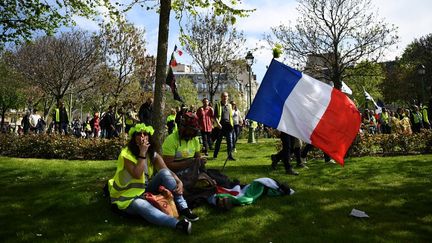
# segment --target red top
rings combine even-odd
[[[212,107],[208,106],[206,108],[202,107],[199,108],[196,114],[197,114],[199,122],[200,129],[205,132],[211,132],[212,130],[212,119],[214,116],[214,111]]]
[[[95,129],[99,130],[100,129],[100,125],[99,124],[100,120],[98,116],[95,116],[94,119],[94,125],[93,125]]]

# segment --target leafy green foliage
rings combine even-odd
[[[363,88],[373,97],[376,102],[379,99],[383,100],[383,96],[380,90],[381,85],[384,79],[384,74],[381,66],[378,64],[366,61],[358,63],[354,68],[347,69],[346,73],[347,77],[345,81],[347,85],[351,88],[353,92],[353,96],[357,103],[359,108],[364,106],[366,101]]]
[[[72,136],[64,136],[43,134],[37,135],[19,136],[12,134],[0,134],[0,155],[6,156],[30,158],[65,159],[88,159],[97,160],[116,159],[122,147],[125,147],[126,141],[124,137],[109,140],[103,139],[78,139]]]
[[[199,104],[200,106],[200,101],[198,99],[198,92],[192,80],[188,78],[183,77],[177,80],[176,81],[177,87],[179,95],[183,98],[185,104],[191,106],[195,106],[196,108]],[[172,108],[176,108],[180,106],[181,105],[178,101],[174,100],[172,93],[169,87],[167,85],[166,87],[166,111],[168,111]]]
[[[51,36],[57,29],[63,25],[74,25],[76,22],[71,18],[75,15],[90,18],[88,17],[94,16],[98,13],[96,9],[97,6],[105,6],[110,7],[109,1],[96,1],[92,0],[76,1],[59,0],[55,1],[28,0],[24,1],[6,0],[0,2],[0,31],[0,44],[11,42],[19,43],[18,42],[31,40],[32,36],[38,31],[42,31]]]
[[[0,124],[0,128],[3,127],[5,113],[11,109],[17,109],[21,107],[24,103],[25,98],[22,89],[22,76],[12,67],[8,63],[8,57],[11,53],[1,53],[0,56],[0,113],[1,119]]]
[[[432,131],[428,130],[424,130],[420,133],[415,133],[410,135],[394,134],[377,134],[373,135],[369,134],[363,134],[358,136],[355,140],[348,153],[352,156],[363,156],[376,154],[389,155],[409,154],[430,153],[432,152]]]
[[[432,95],[430,75],[432,72],[432,33],[415,40],[410,44],[405,49],[401,59],[400,58],[400,63],[407,69],[405,77],[403,77],[402,82],[408,84],[412,84],[413,87],[410,89],[411,93],[411,99],[409,100],[415,99],[420,100],[425,99],[421,102],[427,102]],[[420,74],[419,71],[421,65],[424,65],[425,74]]]

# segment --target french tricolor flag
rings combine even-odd
[[[319,148],[343,166],[344,162],[344,157],[360,128],[361,118],[360,114],[354,103],[344,94],[340,91],[307,75],[285,65],[273,59],[266,73],[246,118],[262,123],[298,138]]]

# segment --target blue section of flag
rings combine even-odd
[[[284,105],[286,100],[302,76],[302,73],[279,62],[273,59],[265,75],[253,102],[251,108],[246,117],[246,119],[250,119],[274,128],[277,128],[280,121]]]

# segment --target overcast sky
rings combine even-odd
[[[385,60],[393,60],[396,56],[400,56],[407,45],[412,42],[415,38],[419,38],[432,32],[432,1],[428,0],[372,0],[374,5],[370,8],[376,10],[379,17],[389,24],[393,24],[398,27],[398,34],[400,37],[400,42],[395,46],[387,51]],[[282,23],[287,25],[291,22],[293,25],[298,17],[296,10],[297,2],[294,0],[243,0],[243,7],[257,9],[249,17],[237,20],[236,28],[240,31],[243,31],[247,40],[245,46],[252,48],[256,47],[262,39],[263,34],[270,33],[270,27],[276,26]],[[129,12],[127,18],[138,26],[145,29],[147,46],[146,47],[150,55],[156,55],[158,24],[158,15],[153,12],[146,11],[140,8],[136,8]],[[271,49],[254,52],[255,62],[252,68],[257,75],[258,82],[261,82],[266,70],[266,66],[271,62]],[[171,20],[169,38],[169,54],[176,43],[181,48],[178,39],[178,23],[172,15]],[[78,27],[93,31],[97,29],[97,24],[84,19],[78,19]],[[189,64],[193,62],[187,54],[177,58],[177,62]],[[246,57],[247,47],[243,53]]]

